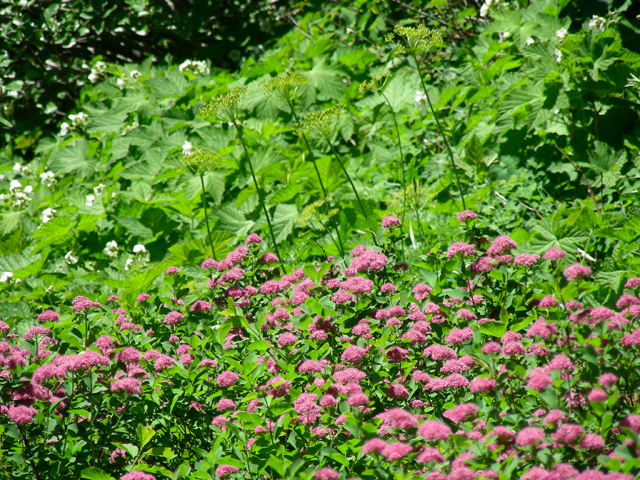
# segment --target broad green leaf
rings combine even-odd
[[[151,428],[147,426],[141,425],[143,424],[138,424],[136,430],[136,435],[138,439],[138,447],[141,452],[144,448],[151,440],[155,434],[155,431]]]
[[[115,480],[114,478],[105,472],[101,469],[94,467],[89,468],[85,469],[81,472],[81,478],[89,480]]]
[[[32,253],[36,253],[51,245],[64,242],[68,240],[68,236],[75,226],[75,221],[70,217],[62,216],[54,217],[54,218],[42,226],[32,234],[32,238],[39,239],[36,244]]]

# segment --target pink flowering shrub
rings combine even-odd
[[[558,248],[532,252],[506,235],[481,243],[467,229],[465,238],[427,256],[418,268],[401,266],[391,240],[379,248],[359,246],[345,259],[316,266],[281,265],[276,257],[262,249],[262,240],[253,234],[221,260],[199,258],[197,264],[158,269],[159,278],[144,285],[144,292],[123,288],[90,298],[82,296],[19,321],[8,317],[0,323],[0,411],[5,471],[16,472],[15,478],[108,478],[132,480],[167,479],[180,470],[185,478],[314,478],[321,480],[392,478],[472,479],[495,478],[558,479],[630,479],[640,468],[640,396],[640,303],[636,278],[628,275],[615,296],[597,297],[592,282],[597,270],[570,260]],[[399,220],[388,217],[383,234],[392,239],[400,232]],[[470,230],[480,218],[474,212],[462,212],[457,219]]]

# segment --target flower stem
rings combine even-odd
[[[421,82],[424,93],[431,111],[435,119],[438,131],[442,135],[450,158],[451,165],[459,191],[463,208],[466,210],[464,196],[460,181],[457,173],[452,151],[445,133],[441,126],[438,118],[429,97],[422,72],[419,66],[416,54],[413,51],[413,55],[416,66]]]
[[[329,145],[331,149],[333,154],[338,162],[342,170],[346,176],[356,197],[356,198],[365,217],[368,221],[368,217],[360,198],[356,188],[351,178],[339,157],[339,155],[332,143],[328,139],[326,140]]]
[[[204,211],[204,215],[212,252],[213,258],[217,261],[215,250],[209,223],[206,205],[205,188],[203,179],[203,175],[199,175],[201,183],[202,189],[202,200]]]
[[[318,178],[321,189],[325,198],[328,196],[316,163],[315,158],[312,151],[305,134],[301,133],[303,139],[305,143],[307,148],[316,173]],[[299,124],[299,121],[292,104],[291,99],[287,97],[287,101],[293,117],[295,122]]]
[[[286,273],[286,268],[282,258],[279,252],[278,246],[276,242],[270,217],[264,201],[263,195],[257,181],[248,150],[244,141],[242,127],[238,123],[234,121],[234,125],[236,128],[240,142],[246,155],[254,185],[257,191],[260,203],[261,203],[267,221],[272,242],[277,255]]]

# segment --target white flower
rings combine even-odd
[[[414,102],[418,104],[419,105],[425,105],[427,101],[427,98],[425,93],[421,90],[417,91],[414,97]]]
[[[490,5],[491,4],[486,3],[482,5],[482,6],[479,13],[480,17],[486,17],[489,11]]]
[[[6,178],[4,174],[0,174],[0,181],[4,181],[5,179]]]
[[[13,171],[16,173],[20,174],[22,171],[22,165],[20,163],[16,163],[13,168]]]
[[[57,214],[57,210],[50,208],[46,208],[43,212],[42,223],[45,224],[49,222],[54,216],[56,212]]]
[[[555,32],[555,34],[558,38],[563,39],[567,36],[568,32],[565,28],[561,28]]]
[[[24,188],[24,193],[28,194],[32,193],[33,189],[34,188],[30,185],[29,185]]]
[[[99,184],[99,185],[93,188],[94,194],[97,196],[99,196],[103,194],[105,187],[105,185],[103,184]]]
[[[9,280],[15,275],[11,272],[4,272],[0,277],[0,282],[5,283],[9,282]]]
[[[39,175],[41,180],[41,185],[51,186],[55,181],[54,179],[55,175],[53,172],[49,171],[45,171]]]
[[[142,74],[139,71],[135,70],[134,70],[130,72],[129,76],[133,79],[137,79]]]
[[[112,257],[116,257],[118,252],[118,244],[114,241],[111,241],[107,242],[106,246],[103,251],[106,255]]]
[[[527,46],[533,45],[535,42],[535,41],[532,37],[528,37],[525,42]]]
[[[179,67],[180,72],[188,71],[195,75],[201,74],[208,73],[208,69],[206,65],[206,62],[202,61],[193,60],[185,60]]]
[[[69,251],[64,257],[68,264],[77,264],[78,262],[78,258],[74,257],[72,251]]]
[[[559,63],[562,61],[563,55],[561,51],[557,49],[554,50],[554,54],[556,57],[556,62]]]
[[[145,246],[141,244],[138,244],[133,247],[133,253],[146,253],[147,250],[146,250]]]
[[[605,19],[596,15],[593,15],[591,20],[589,22],[588,27],[591,29],[597,29],[601,31],[604,31],[605,23]]]
[[[69,119],[71,120],[72,124],[74,127],[81,126],[81,127],[86,125],[89,117],[83,112],[79,112],[79,113],[75,115],[73,114],[69,115]]]
[[[7,201],[5,200],[9,199],[9,195],[5,194],[0,194],[0,201]]]
[[[98,75],[92,71],[88,76],[89,81],[92,83],[96,83],[99,79],[99,75]]]
[[[128,258],[125,263],[125,270],[129,271],[131,266],[134,262],[135,261],[131,258]]]
[[[22,188],[22,187],[21,183],[17,180],[12,180],[10,183],[10,190],[13,194],[14,190]]]
[[[118,78],[117,80],[117,84],[119,88],[124,89],[125,85],[125,80],[121,78]]]
[[[68,135],[70,129],[70,125],[66,122],[63,122],[60,127],[60,136],[63,137],[67,135]]]
[[[86,198],[86,204],[85,202],[86,207],[92,207],[95,199],[95,196],[93,195],[87,195]]]
[[[182,147],[182,153],[185,155],[190,155],[193,147],[191,143],[189,141],[185,141]]]

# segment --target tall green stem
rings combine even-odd
[[[236,128],[238,133],[238,137],[243,148],[244,153],[246,155],[254,185],[257,191],[259,200],[262,206],[267,221],[272,242],[277,255],[283,267],[286,271],[285,265],[279,251],[275,238],[271,221],[261,190],[257,181],[248,150],[244,141],[242,127],[234,121],[234,125]]]
[[[400,162],[401,166],[402,177],[403,199],[402,219],[401,228],[401,234],[402,232],[402,226],[404,223],[405,212],[406,206],[406,176],[405,171],[404,158],[398,124],[396,117],[395,112],[389,100],[382,90],[380,93],[385,100],[391,112],[395,127],[401,160]]]
[[[322,180],[312,151],[305,134],[302,132],[302,137],[305,143],[307,148],[315,170],[322,191],[325,198],[327,197],[327,193]],[[295,122],[300,123],[294,109],[290,98],[287,97],[287,102],[288,104]]]
[[[328,139],[326,140],[330,147],[333,153],[341,168],[348,180],[359,204],[362,211],[366,219],[369,220],[365,210],[355,186],[351,178],[339,157],[339,156],[332,143]]]
[[[207,229],[211,247],[213,258],[217,261],[215,250],[209,223],[208,218],[206,203],[205,191],[205,187],[203,179],[203,175],[199,175],[201,183],[202,191],[202,199],[204,210],[205,221]]]
[[[451,165],[459,191],[463,208],[466,209],[463,191],[461,185],[456,169],[452,151],[445,133],[441,126],[438,118],[429,97],[424,80],[424,78],[417,59],[415,52],[412,53],[421,82],[424,93],[431,111],[435,119],[438,131],[442,135],[450,158]]]

